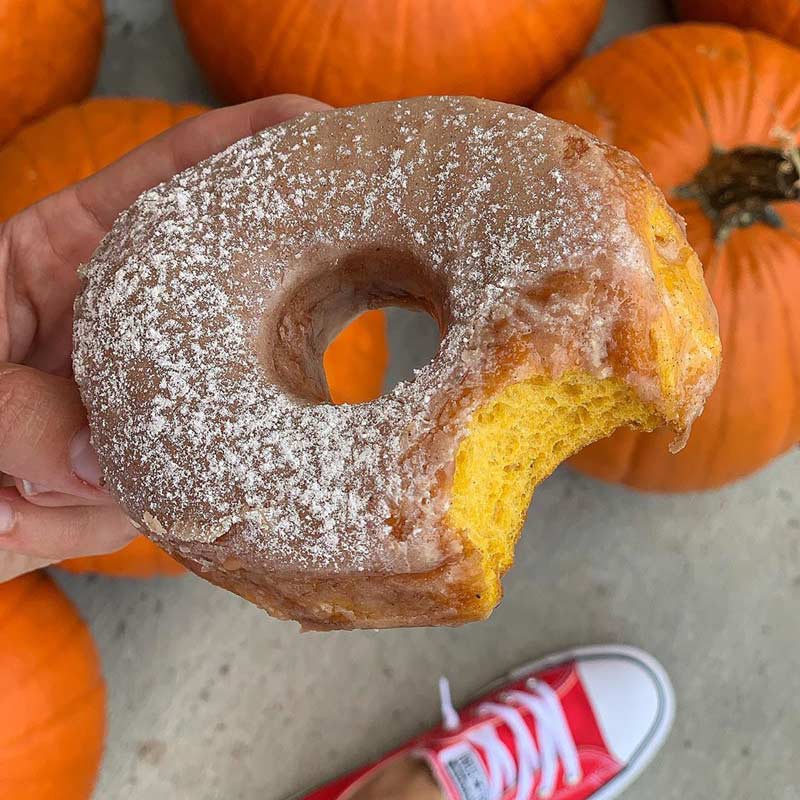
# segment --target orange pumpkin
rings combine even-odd
[[[90,175],[125,154],[131,149],[175,124],[204,110],[196,105],[176,105],[154,100],[93,98],[79,105],[68,106],[25,128],[0,149],[0,221],[44,197]],[[388,359],[384,314],[380,312],[368,312],[353,322],[333,342],[326,353],[324,363],[334,402],[363,402],[379,395]],[[141,537],[115,554],[65,561],[62,566],[72,572],[92,572],[123,577],[140,577],[181,574],[184,569],[148,539]]]
[[[89,631],[66,596],[43,572],[30,574],[0,585],[0,797],[16,800],[88,800],[94,787],[102,754],[105,729],[105,691],[99,660]]]
[[[800,46],[800,5],[797,0],[675,0],[676,11],[683,19],[710,22],[728,23],[743,28],[760,30],[793,45]]]
[[[59,106],[80,100],[89,94],[96,76],[102,47],[104,24],[102,0],[3,0],[0,4],[0,130],[0,144],[22,125]]]
[[[575,67],[539,100],[541,112],[573,122],[637,156],[687,223],[688,237],[704,264],[706,279],[719,313],[724,356],[720,379],[684,450],[673,456],[668,453],[669,432],[646,434],[623,430],[581,452],[572,463],[592,475],[644,489],[676,491],[716,487],[755,471],[800,440],[800,211],[798,141],[800,126],[800,52],[763,34],[707,25],[680,25],[655,28],[621,40]]]
[[[345,0],[175,0],[175,7],[193,53],[215,90],[228,101],[239,101],[282,92],[297,92],[340,106],[429,94],[468,94],[519,103],[530,102],[540,88],[559,73],[586,45],[602,15],[605,0]]]
[[[147,578],[157,576],[178,576],[186,572],[185,568],[169,556],[160,548],[145,536],[138,536],[127,546],[116,552],[103,555],[82,557],[66,560],[57,564],[60,568],[72,573],[95,573],[112,577],[133,578]]]

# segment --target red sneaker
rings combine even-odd
[[[451,706],[446,679],[441,682],[443,724],[374,763],[305,796],[306,800],[349,800],[395,759],[414,757],[427,763],[445,800],[608,800],[617,797],[642,771],[665,741],[674,717],[674,694],[664,668],[653,657],[637,649],[623,646],[592,646],[561,653],[521,667],[489,687],[459,714]]]

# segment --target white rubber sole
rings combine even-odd
[[[659,702],[659,707],[656,722],[628,763],[614,778],[596,791],[586,800],[613,800],[621,795],[640,775],[651,762],[666,740],[672,727],[676,708],[674,690],[664,667],[651,655],[635,647],[623,645],[591,645],[565,650],[522,665],[509,672],[506,676],[493,681],[474,695],[475,700],[507,683],[515,681],[528,674],[540,672],[571,661],[610,657],[621,658],[634,661],[651,674],[657,687]]]

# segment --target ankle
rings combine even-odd
[[[393,761],[370,778],[366,784],[355,792],[350,800],[446,800],[427,764],[418,759],[408,757]]]

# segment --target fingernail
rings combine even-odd
[[[83,481],[97,488],[102,488],[102,473],[97,456],[90,443],[90,436],[88,428],[84,428],[74,436],[70,445],[70,458],[73,471],[76,476]]]
[[[12,506],[6,502],[0,500],[0,534],[5,534],[9,532],[13,529],[15,523],[16,515]]]
[[[22,492],[24,495],[29,497],[49,492],[51,491],[49,487],[33,483],[23,479],[20,481]]]

